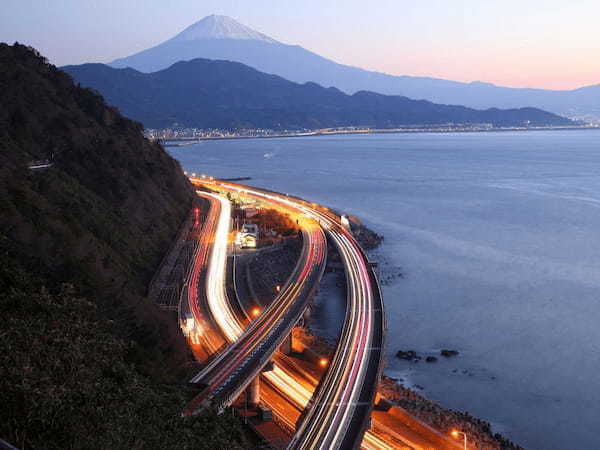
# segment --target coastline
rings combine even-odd
[[[208,141],[223,140],[264,139],[291,138],[299,138],[321,136],[358,135],[405,134],[438,134],[442,133],[446,134],[459,133],[490,133],[546,131],[577,131],[600,130],[600,126],[592,125],[584,126],[560,126],[538,127],[503,127],[489,128],[485,127],[477,128],[463,128],[459,127],[455,128],[444,127],[434,128],[412,128],[378,129],[340,130],[317,130],[309,132],[297,133],[287,133],[263,135],[212,136],[198,137],[163,138],[155,139],[161,142],[164,147],[184,147],[193,145]],[[173,143],[180,141],[182,143]]]
[[[423,427],[431,429],[443,436],[449,436],[453,429],[465,430],[475,440],[490,449],[523,450],[523,448],[496,431],[490,423],[473,415],[467,411],[458,411],[447,408],[418,392],[419,386],[405,385],[408,380],[401,378],[396,378],[384,373],[380,381],[378,390],[380,396],[374,410],[379,414],[391,414],[396,417],[401,417],[405,423],[410,423],[415,430]],[[385,265],[385,261],[380,261],[376,251],[385,240],[383,236],[368,228],[356,216],[348,216],[351,225],[352,231],[360,245],[368,252],[370,259],[379,264],[380,268]],[[312,348],[319,356],[328,356],[332,354],[335,344],[319,327],[315,329],[312,323],[303,332],[295,335],[308,348]],[[335,285],[339,290],[338,294],[342,296],[345,291],[345,278],[338,272],[333,272],[325,275],[336,277],[336,282],[328,285]],[[312,319],[322,322],[318,316],[320,308],[314,310]],[[328,292],[325,296],[330,297],[332,293]],[[397,278],[403,278],[401,272]],[[330,259],[335,260],[335,256]]]

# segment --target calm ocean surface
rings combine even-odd
[[[404,276],[384,286],[388,329],[386,374],[403,379],[406,385],[422,385],[422,394],[452,409],[464,410],[491,422],[495,429],[528,449],[600,449],[600,131],[548,131],[540,132],[346,136],[214,141],[169,150],[186,170],[221,177],[251,176],[249,184],[298,195],[357,216],[386,239],[374,256],[382,262],[382,279],[400,268]],[[413,349],[424,355],[437,354],[441,348],[458,349],[461,356],[433,364],[404,362],[393,357],[399,349]]]

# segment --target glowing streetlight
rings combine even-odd
[[[261,312],[260,308],[256,307],[254,307],[251,311],[251,313],[253,317],[257,317],[260,313]]]
[[[328,360],[324,358],[321,358],[319,362],[319,365],[322,367],[326,367],[328,364]]]
[[[280,285],[277,285],[276,288],[276,292],[280,292],[281,288]]]
[[[192,173],[192,177],[196,177],[196,173]]]
[[[467,436],[464,432],[456,430],[452,430],[451,433],[452,436],[456,438],[457,438],[462,434],[464,438],[464,450],[467,450]]]

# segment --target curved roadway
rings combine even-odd
[[[216,231],[207,280],[207,294],[209,306],[215,319],[230,340],[235,340],[228,347],[191,381],[205,386],[203,392],[188,405],[183,414],[192,414],[202,407],[212,407],[220,411],[235,399],[270,360],[273,354],[289,333],[300,317],[318,284],[325,266],[326,254],[326,242],[320,227],[312,221],[305,221],[303,247],[300,260],[291,278],[296,282],[288,282],[274,301],[240,336],[235,329],[236,320],[224,305],[228,303],[225,291],[224,268],[226,259],[230,215],[223,210]],[[227,208],[230,203],[219,196],[214,196],[221,200],[222,208]]]
[[[229,189],[289,205],[318,221],[332,239],[342,256],[348,279],[348,306],[343,331],[328,371],[310,402],[306,415],[298,428],[289,448],[357,448],[369,423],[369,418],[383,364],[383,350],[385,323],[382,299],[377,279],[364,253],[351,234],[342,227],[337,216],[315,208],[313,204],[279,194],[244,186],[221,182],[208,182],[204,180],[193,180],[201,183],[216,184]]]

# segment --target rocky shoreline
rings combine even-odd
[[[470,439],[480,443],[485,449],[504,450],[524,450],[520,446],[512,442],[498,433],[494,433],[489,423],[468,413],[445,408],[403,385],[403,381],[384,375],[380,381],[378,389],[379,394],[384,398],[380,403],[386,403],[401,408],[413,417],[435,429],[442,434],[449,435],[452,430],[457,429],[467,433]],[[303,328],[294,333],[294,338],[300,340],[304,346],[311,348],[317,354],[324,357],[331,357],[335,349],[335,342],[314,334],[310,328]],[[414,352],[414,358],[420,358],[414,351],[402,352],[410,357]],[[455,356],[454,350],[445,350],[450,353],[447,357]]]
[[[494,433],[489,423],[471,415],[467,412],[456,411],[445,408],[410,389],[403,386],[400,380],[385,376],[381,380],[379,387],[380,393],[395,405],[400,407],[416,418],[426,423],[442,433],[449,434],[454,428],[466,433],[471,439],[484,445],[486,449],[511,450],[524,450],[498,433]]]
[[[383,397],[393,405],[401,408],[417,419],[446,435],[456,428],[463,431],[473,440],[479,442],[482,448],[502,450],[524,450],[519,446],[498,433],[494,433],[489,423],[468,413],[445,408],[403,385],[403,380],[395,379],[384,375],[380,381],[379,392]],[[374,252],[384,241],[384,236],[380,235],[366,227],[358,218],[351,216],[349,220],[353,234],[359,243],[374,261],[379,262],[380,256]],[[448,349],[441,349],[439,357],[430,355],[422,356],[413,350],[399,350],[395,356],[399,358],[416,362],[424,359],[426,363],[436,363],[439,358],[451,358],[459,355],[458,350]],[[300,339],[306,339],[311,346],[326,355],[332,354],[336,344],[331,342],[324,338],[312,335],[309,329]],[[391,283],[394,279],[403,277],[401,270],[397,270],[390,274],[385,274],[381,281],[383,285]]]
[[[353,216],[348,216],[350,226],[352,233],[357,241],[365,251],[369,251],[374,250],[382,244],[384,240],[384,236],[378,234],[372,230],[366,227],[357,217]]]

